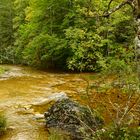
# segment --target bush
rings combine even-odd
[[[103,50],[104,44],[100,36],[90,31],[87,32],[87,31],[77,28],[71,28],[70,26],[70,28],[66,30],[66,37],[68,41],[68,45],[71,51],[70,56],[67,60],[67,65],[68,69],[72,70],[83,71],[97,71],[99,70],[106,65],[105,62],[103,55]]]
[[[99,134],[102,140],[107,140],[105,139],[110,140],[139,140],[140,138],[140,127],[134,128],[130,128],[126,126],[124,127],[120,127],[122,128],[117,129],[114,127],[107,130],[103,133],[101,134]]]
[[[4,70],[1,66],[0,68],[0,74],[3,74],[4,72]]]
[[[8,68],[1,66],[0,67],[0,75],[6,72],[7,71],[9,71],[9,68]]]
[[[34,67],[46,68],[50,67],[55,68],[53,67],[62,68],[66,65],[65,63],[67,62],[65,62],[68,56],[68,52],[69,52],[67,48],[66,47],[67,42],[65,40],[57,38],[57,36],[51,36],[47,34],[40,34],[40,35],[34,38],[28,45],[23,52],[24,61],[29,65],[36,66]]]
[[[140,139],[140,122],[139,118],[140,114],[140,86],[139,77],[137,76],[136,65],[132,63],[131,62],[131,66],[123,60],[118,59],[111,60],[109,65],[106,69],[106,70],[101,73],[97,75],[94,74],[93,77],[88,77],[93,80],[94,78],[94,82],[90,81],[90,83],[88,80],[84,79],[87,83],[86,93],[88,98],[87,99],[92,108],[95,104],[97,109],[101,108],[101,113],[102,111],[103,117],[109,118],[109,119],[106,126],[101,130],[96,132],[95,136],[93,139],[96,140],[96,136],[98,140],[98,139],[107,140],[136,140]],[[100,96],[103,96],[101,101],[97,102],[100,98]],[[104,113],[105,111],[105,115],[104,117]],[[93,102],[94,99],[95,103]]]
[[[0,116],[0,135],[1,135],[5,132],[6,128],[6,123],[7,125],[5,116],[1,113]]]

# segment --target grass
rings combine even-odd
[[[48,139],[49,140],[70,140],[70,138],[65,132],[61,132],[63,131],[58,129],[53,128],[55,129],[50,129],[50,133]]]
[[[4,74],[5,72],[9,70],[10,69],[3,66],[0,66],[0,75]]]
[[[3,135],[4,131],[5,133],[7,122],[6,124],[6,119],[4,115],[2,114],[4,113],[0,113],[0,135]]]
[[[6,70],[2,67],[0,67],[0,75],[4,73],[5,71]]]

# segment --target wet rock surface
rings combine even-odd
[[[97,130],[101,128],[103,124],[103,120],[95,114],[95,112],[90,110],[89,108],[81,105],[76,102],[73,101],[68,98],[64,98],[64,99],[59,100],[53,104],[51,108],[44,114],[46,122],[46,126],[49,128],[53,128],[52,127],[56,128],[60,128],[63,130],[67,132],[71,135],[72,139],[80,140],[84,139],[85,135],[85,134],[89,136],[88,137],[92,136],[93,133]]]
[[[40,98],[34,103],[32,104],[35,106],[40,106],[48,104],[53,101],[54,102],[58,101],[59,100],[68,98],[67,94],[64,92],[57,92],[59,93],[54,93],[46,98]]]

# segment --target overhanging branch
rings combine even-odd
[[[111,1],[109,2],[107,12],[109,11],[111,3],[113,2],[113,0],[109,0]]]
[[[108,17],[115,12],[120,9],[127,4],[131,5],[132,7],[131,3],[132,5],[132,2],[135,0],[125,0],[122,2],[117,6],[109,11],[110,7],[111,4],[113,0],[110,0],[109,5],[108,3],[108,8],[107,13],[106,11],[103,15],[103,17]]]

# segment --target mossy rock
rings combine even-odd
[[[69,99],[62,99],[53,104],[51,108],[46,112],[45,113],[46,125],[48,128],[53,127],[60,128],[65,131],[69,133],[70,133],[74,140],[75,139],[84,139],[85,136],[92,136],[94,132],[102,127],[104,123],[103,121],[93,110],[91,111],[88,107],[80,105],[80,104]]]

